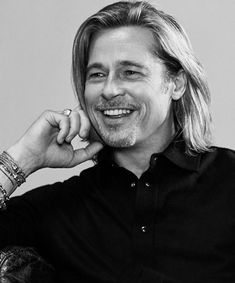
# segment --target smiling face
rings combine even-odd
[[[173,120],[171,110],[171,83],[165,79],[165,67],[151,52],[155,42],[151,32],[144,28],[132,26],[133,27],[121,27],[113,29],[108,29],[98,33],[93,40],[89,51],[89,55],[84,96],[88,115],[93,126],[99,134],[105,144],[115,147],[128,147],[148,144],[160,140],[168,139],[173,133]]]

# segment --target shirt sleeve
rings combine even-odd
[[[33,246],[37,246],[40,239],[40,221],[51,213],[56,207],[58,200],[63,203],[64,193],[65,189],[68,192],[72,184],[76,183],[77,178],[71,178],[67,181],[61,182],[57,182],[53,184],[42,186],[27,192],[21,196],[13,197],[7,202],[7,209],[0,212],[0,249],[10,245]]]
[[[32,208],[29,203],[25,199],[23,195],[18,197],[13,197],[7,204],[7,209],[3,211],[0,211],[0,249],[10,245],[20,245],[24,246],[25,245],[30,246],[34,244],[34,223],[33,218],[34,220]]]

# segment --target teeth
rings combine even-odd
[[[111,110],[104,110],[104,114],[110,116],[115,116],[119,115],[128,114],[132,111],[128,109],[113,109]]]

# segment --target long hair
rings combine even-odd
[[[211,144],[211,117],[209,109],[210,101],[210,94],[204,70],[202,66],[195,56],[187,35],[182,26],[171,16],[157,9],[150,4],[144,1],[120,1],[107,6],[86,20],[80,27],[75,37],[73,48],[72,73],[73,86],[80,102],[85,110],[84,94],[86,73],[86,67],[88,62],[89,48],[93,35],[102,30],[124,26],[136,26],[149,29],[152,33],[156,43],[153,51],[155,56],[157,56],[166,67],[168,76],[175,76],[180,70],[184,71],[187,80],[185,93],[179,100],[173,101],[173,113],[176,130],[181,133],[186,145],[186,153],[209,151]]]

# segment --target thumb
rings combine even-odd
[[[96,154],[103,148],[103,144],[99,142],[94,142],[89,144],[84,148],[75,150],[74,153],[74,157],[70,165],[72,167],[73,167],[77,165],[93,158],[95,154]]]

